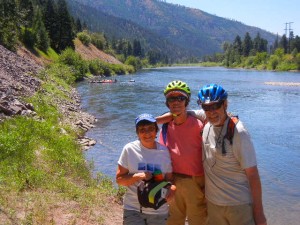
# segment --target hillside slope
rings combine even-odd
[[[111,16],[128,21],[135,25],[136,30],[140,27],[148,31],[149,34],[154,34],[161,39],[161,42],[171,43],[179,49],[184,49],[196,56],[202,56],[206,54],[210,54],[221,51],[221,46],[224,41],[233,41],[237,34],[243,38],[248,31],[253,39],[259,31],[261,37],[267,39],[269,43],[275,41],[275,35],[256,27],[248,26],[239,22],[222,18],[212,15],[200,10],[172,4],[156,0],[68,0],[73,16],[80,17],[82,21],[88,21],[88,25],[95,30],[109,34],[112,32],[111,28],[118,27],[118,23],[109,27],[105,26],[106,23],[111,23],[109,16],[101,19],[96,16],[104,13]],[[133,34],[141,34],[140,30],[132,31],[127,32]],[[147,42],[154,48],[157,48],[154,42]],[[88,7],[93,8],[93,12],[89,11]],[[143,37],[149,41],[147,34]]]
[[[75,39],[74,41],[75,47],[75,51],[79,53],[83,58],[83,59],[88,60],[98,59],[105,62],[113,64],[122,64],[122,62],[121,62],[114,57],[102,51],[97,48],[92,44],[91,44],[88,46],[83,45],[81,41],[79,39]]]

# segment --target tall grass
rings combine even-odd
[[[63,121],[67,118],[59,111],[59,102],[74,101],[70,97],[71,85],[77,79],[71,72],[70,68],[61,64],[53,64],[37,76],[44,81],[40,91],[26,100],[34,105],[37,116],[31,117],[16,116],[6,120],[0,124],[0,221],[3,222],[3,214],[7,219],[6,224],[54,224],[49,222],[49,213],[55,204],[72,204],[76,203],[82,211],[95,206],[103,205],[103,211],[107,210],[107,205],[112,203],[104,201],[109,196],[119,199],[124,190],[118,191],[114,186],[112,181],[105,176],[99,175],[96,179],[92,178],[90,166],[86,164],[81,148],[77,142],[77,136],[81,132]],[[69,212],[75,219],[81,215],[73,212],[72,207]],[[103,221],[100,217],[96,220]]]

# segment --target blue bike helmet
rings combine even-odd
[[[220,102],[226,100],[228,95],[226,91],[222,88],[222,86],[215,84],[210,84],[202,87],[199,91],[198,95],[199,103],[204,104],[208,104],[214,102]]]

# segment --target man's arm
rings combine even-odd
[[[257,225],[267,225],[267,222],[264,214],[262,202],[262,192],[261,183],[258,171],[257,166],[255,166],[253,167],[247,168],[245,169],[246,175],[247,176],[250,187],[251,194],[253,203],[253,211],[255,223]]]
[[[177,116],[175,115],[174,115],[170,112],[168,112],[156,117],[157,122],[158,124],[162,124],[167,123],[173,120],[174,116]],[[190,115],[200,120],[204,123],[204,122],[206,118],[205,113],[202,109],[200,110],[187,110],[188,115]]]
[[[156,120],[158,124],[162,124],[167,123],[173,120],[173,116],[171,112],[167,112],[161,115],[156,117]]]

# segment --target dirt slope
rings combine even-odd
[[[75,39],[74,43],[76,52],[78,52],[84,59],[88,60],[97,59],[97,58],[105,62],[115,64],[122,64],[121,62],[114,57],[110,55],[105,53],[102,51],[98,49],[93,45],[91,44],[88,46],[83,45],[81,41],[79,39]]]

